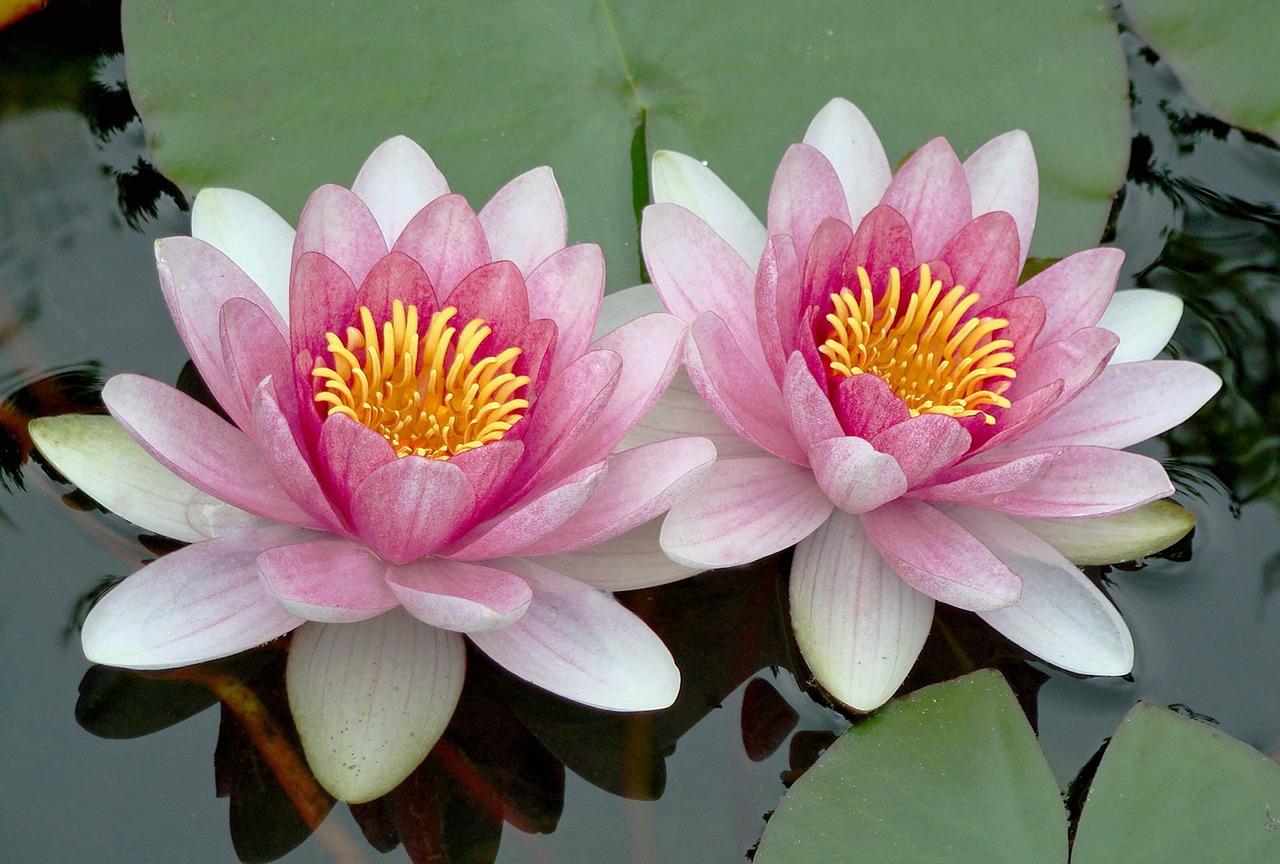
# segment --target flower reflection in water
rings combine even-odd
[[[917,149],[894,176],[875,131],[854,105],[835,99],[813,120],[803,142],[789,148],[775,174],[765,227],[705,165],[667,151],[654,157],[655,204],[645,211],[642,238],[647,265],[665,306],[690,323],[689,386],[674,387],[645,422],[650,441],[681,428],[714,438],[720,457],[705,485],[671,511],[662,530],[662,546],[679,561],[697,567],[731,567],[797,544],[790,583],[792,621],[805,658],[824,688],[853,709],[872,710],[893,695],[913,665],[930,630],[935,600],[975,612],[1007,637],[1065,670],[1123,676],[1133,667],[1133,640],[1116,609],[1070,560],[1126,560],[1164,547],[1191,527],[1178,507],[1145,506],[1174,492],[1160,462],[1122,449],[1166,430],[1194,413],[1220,387],[1217,375],[1193,362],[1155,361],[1182,313],[1177,299],[1142,290],[1112,296],[1124,253],[1107,247],[1078,252],[1020,283],[1036,216],[1038,180],[1030,140],[1020,131],[998,136],[961,163],[944,138]]]
[[[665,583],[694,572],[665,560],[656,544],[656,519],[690,490],[715,456],[710,442],[693,437],[613,451],[673,376],[685,327],[674,315],[652,314],[630,320],[610,297],[604,314],[627,322],[596,339],[604,282],[601,251],[592,245],[565,246],[564,203],[549,169],[536,169],[511,181],[477,214],[447,184],[426,153],[406,138],[394,138],[370,155],[351,189],[324,185],[311,196],[296,231],[262,202],[241,192],[208,189],[195,200],[192,236],[163,239],[155,247],[162,286],[180,334],[226,419],[175,388],[137,375],[116,375],[102,393],[112,417],[53,417],[31,425],[33,438],[54,467],[102,504],[140,526],[193,544],[154,562],[103,597],[84,622],[83,646],[91,661],[139,669],[169,668],[224,657],[292,632],[287,677],[290,704],[312,771],[336,798],[364,802],[395,788],[429,752],[448,722],[463,686],[464,632],[481,651],[515,674],[573,700],[616,711],[652,710],[672,704],[680,676],[661,640],[605,591]]]

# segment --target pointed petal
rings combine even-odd
[[[768,457],[736,459],[715,463],[700,487],[668,513],[661,534],[662,547],[677,563],[704,569],[735,566],[748,563],[789,547],[813,532],[829,515],[834,505],[816,482],[811,471],[780,459]]]
[[[1050,266],[1017,288],[1017,297],[1035,296],[1041,299],[1046,309],[1046,322],[1036,343],[1039,347],[1066,338],[1081,328],[1095,326],[1112,298],[1125,253],[1119,249],[1101,247],[1078,252]]]
[[[876,451],[872,445],[863,439],[854,437],[835,437],[816,443],[808,450],[816,482],[838,507],[848,513],[857,514],[871,510],[897,498],[906,492],[908,484],[905,474],[892,456]]]
[[[749,208],[719,177],[700,161],[674,151],[660,150],[653,155],[651,180],[653,200],[657,204],[672,203],[686,208],[707,224],[736,251],[752,269],[760,258],[766,240],[765,227]]]
[[[616,536],[658,516],[689,495],[703,479],[716,457],[715,446],[706,439],[687,437],[654,443],[615,454],[607,460],[608,479],[597,486],[583,507],[557,528],[523,550],[522,555],[540,555],[582,549]]]
[[[391,250],[405,253],[422,265],[439,298],[444,301],[462,279],[477,268],[493,260],[482,225],[465,198],[454,193],[437,198],[415,215],[398,237]]]
[[[233,189],[205,188],[199,192],[192,207],[191,236],[209,244],[231,259],[270,299],[279,315],[287,319],[289,274],[295,232],[291,225],[267,205],[252,195]]]
[[[946,242],[973,218],[970,189],[961,164],[945,138],[935,138],[915,151],[897,173],[882,198],[883,203],[898,211],[911,226],[914,250],[920,262],[935,259]]]
[[[420,326],[424,326],[441,306],[434,289],[425,271],[417,261],[403,252],[393,251],[382,258],[375,264],[356,292],[353,308],[367,307],[378,327],[383,322],[391,320],[396,299],[406,306],[412,305],[417,309]],[[354,314],[350,325],[360,326]],[[344,336],[346,331],[334,331]]]
[[[872,374],[861,374],[849,377],[839,383],[835,391],[833,403],[842,427],[847,435],[870,439],[893,426],[907,422],[911,417],[905,402],[879,376]]]
[[[883,557],[909,585],[939,601],[968,610],[988,610],[1010,605],[1018,600],[1021,582],[1015,573],[995,556],[979,539],[937,508],[925,502],[903,498],[861,516],[863,527]]]
[[[843,432],[826,392],[816,382],[810,372],[808,366],[800,352],[793,352],[787,363],[782,389],[789,425],[796,439],[807,452],[818,442],[842,436]]]
[[[396,136],[380,144],[366,160],[352,186],[352,191],[363,200],[377,221],[387,246],[391,247],[410,220],[433,200],[449,192],[447,181],[426,152],[406,136]]]
[[[515,622],[526,612],[533,595],[527,582],[519,576],[504,569],[486,564],[476,564],[435,557],[429,557],[407,564],[389,567],[387,578],[390,590],[415,618],[433,626],[456,632],[477,632],[499,629]]]
[[[935,483],[913,491],[912,497],[922,500],[966,502],[981,500],[987,501],[997,498],[1003,501],[1009,493],[1036,482],[1046,474],[1054,462],[1062,454],[1056,450],[1047,450],[1019,456],[1002,461],[970,461],[942,474]]]
[[[565,575],[601,589],[609,591],[635,590],[666,584],[696,575],[702,570],[680,565],[673,561],[661,550],[659,539],[663,518],[659,517],[616,537],[577,551],[543,556],[538,559],[539,563]]]
[[[450,558],[467,561],[485,560],[513,554],[520,554],[567,521],[586,504],[607,473],[606,464],[600,463],[570,475],[563,482],[507,511],[474,529],[445,551]]]
[[[477,647],[513,674],[547,690],[589,706],[616,711],[638,711],[662,709],[674,702],[679,689],[680,675],[666,647],[648,627],[610,595],[523,558],[512,564],[532,587],[534,599],[526,613],[515,623],[500,630],[470,634]]]
[[[313,369],[315,358],[330,359],[326,337],[327,333],[346,334],[346,328],[359,320],[355,303],[358,283],[354,282],[338,263],[317,252],[306,252],[295,261],[291,275],[290,306],[290,340],[295,359],[294,368],[299,372]],[[310,376],[306,374],[292,374],[300,404],[308,403],[312,395]]]
[[[937,258],[949,265],[954,284],[963,285],[981,297],[981,301],[975,308],[975,313],[1013,297],[1021,269],[1017,229],[1012,216],[1003,212],[993,212],[979,216],[965,226],[945,244]]]
[[[290,416],[296,415],[296,390],[291,386],[293,363],[288,337],[278,331],[273,315],[250,301],[240,298],[232,298],[222,305],[219,326],[224,365],[233,386],[236,407],[226,413],[236,422],[243,421],[242,431],[251,438],[257,435],[252,423],[252,396],[263,379],[269,376],[285,385],[283,393],[276,392],[283,405],[287,405]]]
[[[373,471],[398,459],[396,452],[381,434],[342,414],[336,414],[326,418],[322,428],[318,456],[318,461],[325,471],[331,487],[335,492],[335,500],[350,502],[356,489]]]
[[[826,219],[834,219],[849,226],[853,225],[840,177],[832,164],[822,152],[806,143],[792,144],[784,155],[775,174],[769,196],[767,223],[769,233],[791,236],[799,260],[804,261],[808,255],[809,244],[819,225]]]
[[[1001,211],[1009,213],[1015,221],[1020,242],[1019,271],[1026,260],[1036,221],[1038,202],[1038,174],[1036,161],[1030,139],[1023,130],[1013,130],[990,140],[976,151],[964,162],[963,167],[971,192],[973,213],[975,217],[988,212]]]
[[[870,711],[880,706],[897,691],[919,655],[932,624],[934,601],[903,582],[871,543],[858,518],[837,510],[816,532],[798,544],[791,570],[790,605],[793,628],[803,657],[819,683],[839,701],[858,711]]]
[[[517,266],[508,261],[496,261],[477,268],[466,275],[444,302],[458,310],[457,319],[458,327],[473,319],[482,319],[493,329],[486,348],[491,346],[495,353],[514,343],[518,334],[529,325],[529,304],[526,286]]]
[[[1180,297],[1165,292],[1142,289],[1129,289],[1115,293],[1096,325],[1114,332],[1121,340],[1111,360],[1111,364],[1151,360],[1157,356],[1168,343],[1181,319],[1184,305]]]
[[[1157,500],[1140,508],[1122,513],[1089,518],[1038,519],[1014,517],[1014,521],[1054,547],[1073,563],[1080,566],[1099,565],[1139,559],[1167,548],[1185,536],[1195,526],[1195,517],[1191,512],[1169,500]]]
[[[1127,447],[1174,427],[1195,413],[1221,387],[1221,379],[1211,370],[1192,362],[1159,360],[1110,365],[1074,399],[1038,426],[1010,442],[1010,446],[1024,449],[1075,444],[1087,444],[1118,448]]]
[[[254,395],[253,408],[254,422],[259,449],[271,467],[273,475],[280,486],[295,503],[318,523],[334,530],[345,532],[346,524],[335,510],[320,485],[311,464],[301,450],[289,419],[282,411],[271,380],[267,379],[261,384]]]
[[[823,154],[833,166],[843,188],[851,224],[857,224],[878,202],[890,183],[892,175],[885,151],[872,125],[858,108],[844,99],[836,98],[827,103],[811,121],[803,140]]]
[[[336,797],[353,803],[369,801],[394,789],[425,758],[448,724],[462,690],[465,666],[463,637],[420,623],[403,611],[395,610],[375,618],[351,624],[306,624],[293,636],[285,678],[289,702],[308,764],[323,787]]]
[[[527,291],[530,319],[548,318],[555,322],[557,332],[552,375],[586,352],[591,342],[604,295],[605,282],[604,259],[599,247],[592,244],[577,244],[555,252],[538,266],[527,278]]]
[[[606,295],[600,303],[600,313],[595,325],[593,339],[598,339],[634,319],[651,313],[666,311],[661,299],[652,285],[645,283]]]
[[[284,610],[301,618],[328,623],[348,623],[368,619],[396,607],[399,601],[386,585],[387,565],[364,546],[344,539],[328,538],[310,542],[274,547],[261,552],[256,561],[265,588]]]
[[[83,650],[89,661],[133,669],[164,669],[208,661],[255,647],[295,629],[303,620],[286,612],[270,597],[259,579],[255,558],[267,547],[304,540],[307,532],[278,525],[246,528],[180,549],[152,562],[102,597],[90,612],[82,631]]]
[[[34,419],[28,428],[35,446],[59,473],[102,506],[143,529],[186,542],[195,542],[228,533],[239,526],[258,521],[253,515],[213,497],[182,480],[150,455],[111,417],[96,415],[60,415]]]
[[[695,386],[724,422],[748,440],[784,459],[803,465],[805,457],[786,423],[786,406],[779,386],[771,377],[749,361],[726,324],[713,313],[706,313],[695,321],[691,329],[691,339],[686,350],[686,369]]]
[[[1089,579],[1048,544],[1001,515],[958,507],[953,515],[1021,577],[1023,588],[1020,600],[1012,606],[978,613],[985,621],[1008,638],[1039,657],[1068,671],[1091,675],[1126,675],[1133,669],[1134,649],[1130,633],[1118,611]]]
[[[355,285],[360,285],[376,262],[388,253],[388,247],[375,216],[357,194],[340,186],[329,184],[320,187],[311,194],[301,213],[291,259],[294,272],[300,257],[309,252],[319,253],[337,264]]]
[[[679,369],[663,394],[619,445],[618,450],[624,450],[650,443],[688,436],[702,437],[712,441],[720,459],[748,456],[769,456],[767,452],[749,442],[724,423],[697,391],[685,370]]]
[[[567,226],[563,199],[551,168],[542,166],[521,174],[504,185],[482,209],[478,216],[485,233],[493,260],[512,260],[526,277],[553,254],[565,247]]]
[[[352,520],[358,534],[380,556],[394,563],[405,563],[429,554],[452,538],[459,527],[471,514],[475,493],[463,472],[448,461],[408,455],[374,470],[355,491],[351,506]]]
[[[315,528],[318,523],[296,505],[277,480],[271,466],[247,436],[195,400],[161,382],[131,373],[114,376],[103,389],[103,400],[123,427],[170,471],[218,499],[270,520]]]

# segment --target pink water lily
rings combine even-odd
[[[1123,620],[1105,596],[1068,559],[1114,561],[1157,550],[1190,528],[1181,508],[1147,505],[1174,491],[1159,461],[1121,449],[1170,428],[1196,411],[1220,386],[1216,374],[1194,363],[1156,359],[1182,312],[1177,299],[1141,290],[1113,295],[1123,254],[1107,247],[1078,252],[1019,284],[1036,216],[1039,184],[1028,135],[1016,130],[991,140],[962,163],[942,137],[922,145],[894,175],[873,127],[852,103],[835,99],[815,117],[803,141],[788,148],[774,177],[765,225],[704,165],[686,156],[661,152],[654,157],[655,204],[646,209],[641,233],[645,260],[663,305],[691,325],[686,370],[633,439],[658,441],[677,430],[694,430],[716,441],[720,458],[699,490],[670,511],[661,533],[662,546],[680,563],[706,568],[739,565],[797,544],[791,570],[791,614],[799,646],[818,681],[844,704],[869,711],[893,695],[922,649],[936,600],[975,612],[1010,639],[1065,670],[1115,676],[1131,671],[1134,645]]]
[[[312,193],[295,230],[257,198],[229,190],[205,190],[195,201],[192,236],[160,240],[156,248],[161,285],[180,334],[227,419],[164,383],[130,373],[112,378],[102,393],[112,417],[55,417],[33,424],[32,435],[52,464],[101,503],[144,528],[193,543],[148,565],[101,599],[84,624],[83,650],[95,662],[141,669],[179,666],[230,655],[293,631],[286,676],[290,703],[311,766],[327,789],[345,800],[365,801],[395,787],[429,751],[449,720],[463,683],[465,633],[478,649],[516,675],[567,698],[606,709],[629,711],[666,708],[679,689],[679,674],[660,639],[606,591],[670,582],[692,572],[661,555],[655,520],[694,486],[715,458],[710,441],[687,437],[619,450],[618,444],[660,394],[677,368],[686,325],[671,314],[642,315],[597,338],[604,286],[603,256],[595,245],[566,245],[563,201],[550,169],[536,169],[509,182],[478,214],[455,193],[422,148],[403,137],[388,140],[369,157],[351,189],[328,185]],[[604,297],[604,317],[628,318]]]

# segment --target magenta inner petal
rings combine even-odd
[[[438,197],[412,218],[397,240],[392,251],[407,254],[421,265],[435,289],[437,297],[444,300],[468,274],[492,260],[488,243],[480,222],[462,195],[449,194]]]
[[[832,403],[845,434],[870,440],[874,436],[891,426],[906,421],[911,415],[904,400],[896,394],[884,380],[875,375],[865,373],[841,379],[835,383]]]
[[[489,345],[498,350],[512,344],[517,336],[529,323],[529,302],[524,279],[516,265],[509,261],[496,261],[482,266],[468,274],[449,295],[445,303],[458,309],[458,318],[462,323],[476,318],[484,320],[492,329]]]
[[[374,321],[379,324],[392,318],[394,300],[400,300],[405,307],[412,305],[417,309],[420,322],[427,322],[440,307],[430,280],[418,262],[401,252],[391,252],[376,263],[357,291],[353,307],[368,307]],[[354,319],[348,324],[358,326],[358,321]],[[344,331],[335,331],[342,337]]]
[[[356,489],[373,471],[397,459],[397,454],[383,435],[342,414],[334,414],[324,420],[321,431],[317,462],[323,470],[325,480],[331,491],[330,499],[350,518],[350,506]]]
[[[856,269],[860,266],[866,270],[874,290],[880,291],[887,282],[892,268],[897,268],[900,273],[908,273],[917,266],[917,262],[910,227],[901,213],[887,205],[878,205],[865,216],[858,226],[848,250],[844,268],[851,285],[856,283]]]
[[[966,225],[944,246],[938,257],[950,267],[954,284],[964,285],[970,292],[979,294],[982,300],[975,308],[976,313],[987,314],[984,309],[1013,297],[1020,271],[1020,247],[1016,224],[1009,214],[997,211],[981,215]]]
[[[411,455],[396,460],[373,471],[355,491],[351,509],[354,526],[360,537],[383,558],[394,563],[407,563],[431,553],[455,536],[459,528],[471,515],[476,494],[465,474],[450,462]]]
[[[310,253],[318,253],[335,262],[354,284],[360,284],[374,265],[388,250],[382,231],[367,205],[353,191],[330,184],[318,188],[310,196],[300,215],[293,249],[291,271],[295,272],[302,257]],[[291,298],[295,292],[291,285]]]

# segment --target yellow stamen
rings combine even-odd
[[[331,364],[318,357],[312,373],[319,387],[314,398],[324,417],[341,413],[382,434],[400,456],[416,455],[442,460],[502,438],[522,417],[530,402],[516,394],[530,383],[529,377],[512,372],[521,349],[511,346],[494,355],[481,355],[481,347],[492,331],[482,319],[472,319],[459,330],[450,324],[458,309],[449,307],[434,313],[420,337],[417,308],[393,301],[391,321],[383,322],[380,332],[368,307],[359,308],[359,327],[348,326],[345,341],[333,332],[326,335]]]
[[[882,297],[875,303],[871,281],[864,267],[858,267],[858,293],[848,286],[831,296],[833,311],[825,317],[831,328],[825,341],[818,347],[833,377],[871,373],[881,378],[905,401],[912,416],[935,412],[955,417],[982,416],[988,425],[996,420],[984,407],[1008,408],[1011,402],[1002,395],[1017,373],[1009,366],[1014,360],[1012,340],[997,337],[1009,323],[1006,319],[966,315],[981,298],[960,284],[943,294],[941,282],[933,279],[928,265],[921,266],[919,287],[904,299],[899,270],[892,268]]]

